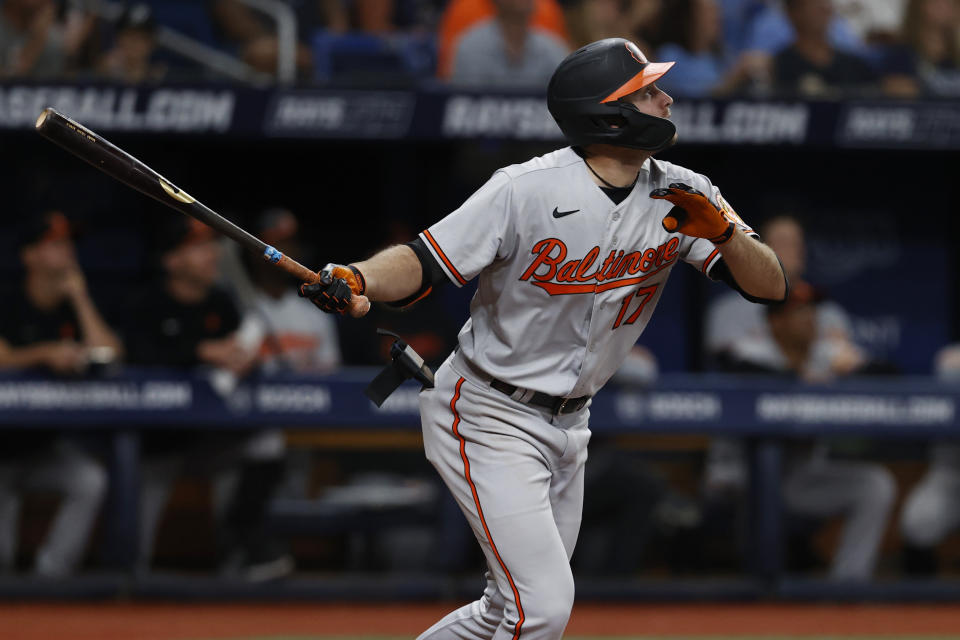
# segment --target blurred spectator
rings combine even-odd
[[[955,440],[944,440],[933,443],[929,469],[919,483],[912,488],[905,501],[899,524],[904,540],[904,570],[909,574],[931,574],[936,572],[937,566],[936,549],[950,534],[960,528],[960,444]],[[955,384],[960,378],[960,345],[952,344],[941,349],[935,357],[935,372],[940,379]]]
[[[709,368],[729,369],[734,356],[732,351],[735,344],[742,340],[769,340],[769,328],[764,307],[746,302],[738,292],[730,291],[715,297],[708,307],[705,330],[705,346]],[[741,489],[746,484],[746,469],[742,445],[738,440],[727,438],[714,438],[711,443],[706,464],[705,486],[708,493],[721,500]],[[767,220],[759,230],[761,237],[776,252],[790,283],[799,282],[806,275],[807,253],[804,231],[798,220],[791,216],[781,215]],[[830,343],[835,353],[846,354],[848,359],[857,359],[861,350],[852,342],[850,321],[845,311],[834,302],[823,298],[816,306],[817,343]]]
[[[414,0],[332,0],[319,0],[318,5],[326,19],[327,28],[333,31],[360,31],[369,33],[384,34],[399,29],[408,29],[422,26],[423,14],[431,14],[431,8],[422,6],[430,3]]]
[[[97,65],[98,74],[103,77],[130,84],[161,81],[166,76],[167,68],[153,60],[156,49],[156,23],[148,6],[143,3],[126,8],[116,23],[114,43],[113,47],[102,56]]]
[[[781,92],[798,94],[808,97],[826,97],[865,91],[877,88],[877,76],[865,60],[856,55],[838,50],[831,43],[828,36],[828,30],[833,11],[829,0],[785,0],[787,15],[796,33],[796,38],[791,45],[778,52],[774,59],[774,80],[776,88]]]
[[[295,282],[290,275],[250,252],[245,251],[236,255],[244,267],[241,272],[231,276],[231,282],[243,303],[245,328],[259,337],[258,360],[262,373],[269,376],[283,373],[330,374],[341,367],[341,357],[336,320],[328,314],[317,314],[315,308],[296,293]],[[272,469],[272,479],[258,490],[266,492],[265,506],[279,490],[280,481],[285,474],[286,491],[295,497],[309,496],[312,473],[311,452],[305,449],[287,451],[285,435],[281,428],[270,428],[258,433],[258,439],[262,445],[270,444],[271,455],[254,464],[248,462],[240,478],[265,478]],[[254,234],[284,254],[306,261],[305,251],[298,240],[299,224],[292,212],[281,208],[270,208],[261,213],[254,227]],[[263,531],[257,554],[264,559],[288,557],[282,552],[282,545]],[[231,249],[238,249],[237,244],[230,242]]]
[[[818,324],[819,315],[818,308],[822,294],[811,285],[801,280],[794,280],[791,284],[791,296],[785,304],[765,308],[767,331],[762,335],[745,335],[735,339],[730,345],[727,369],[749,370],[753,364],[762,371],[789,373],[803,380],[811,382],[824,382],[839,376],[851,374],[866,364],[866,355],[858,348],[848,341],[828,338],[826,332]]]
[[[61,75],[69,70],[74,57],[87,40],[95,26],[96,21],[93,14],[78,6],[61,9],[58,3],[53,0],[5,0],[0,6],[0,76],[20,76],[53,77]]]
[[[104,321],[88,293],[84,276],[76,260],[68,220],[60,212],[50,212],[28,220],[20,238],[20,257],[25,270],[24,286],[14,299],[6,300],[0,320],[0,368],[19,370],[40,369],[59,375],[81,375],[94,359],[113,360],[121,353],[121,346],[117,337]],[[59,434],[45,434],[32,431],[5,432],[0,450],[0,570],[12,570],[16,558],[21,494],[27,491],[55,492],[62,498],[53,521],[37,553],[33,569],[39,575],[52,577],[66,575],[76,570],[82,560],[93,525],[106,491],[107,477],[102,465],[92,457],[76,439]]]
[[[281,372],[318,373],[331,373],[340,367],[341,359],[336,320],[328,314],[317,314],[314,307],[298,295],[291,283],[291,276],[258,256],[246,251],[243,256],[253,288],[252,295],[245,303],[245,322],[256,323],[262,336],[259,349],[259,362],[262,370],[266,375]],[[265,210],[258,218],[255,228],[257,236],[284,254],[302,259],[304,251],[297,239],[299,224],[292,212],[279,208]]]
[[[798,442],[787,462],[782,488],[786,511],[803,516],[817,518],[844,517],[843,531],[831,564],[830,577],[836,580],[869,580],[874,572],[880,547],[895,498],[896,484],[891,473],[880,464],[858,461],[832,459],[828,442],[820,439],[812,447]],[[864,370],[869,363],[862,354],[837,348],[838,342],[817,338],[822,334],[817,325],[817,293],[813,287],[803,281],[793,281],[788,301],[782,305],[767,307],[768,337],[742,337],[731,345],[732,356],[729,369],[733,371],[785,375],[808,381],[822,382]]]
[[[793,43],[797,37],[796,29],[788,15],[791,0],[724,0],[741,6],[741,11],[737,17],[745,19],[745,27],[739,30],[740,35],[739,48],[734,51],[762,51],[772,55]],[[826,28],[828,40],[834,49],[851,53],[862,54],[866,51],[864,44],[844,18],[833,13],[831,0],[825,0],[831,12]],[[735,14],[726,10],[725,15],[733,19]],[[736,31],[732,25],[727,27],[728,31]],[[801,0],[800,5],[807,1]]]
[[[769,54],[757,51],[744,52],[735,60],[729,59],[723,47],[721,15],[716,0],[666,0],[660,24],[660,36],[664,43],[658,51],[658,59],[677,61],[675,71],[658,80],[658,87],[672,95],[699,97],[714,95],[722,96],[752,88],[764,89],[770,86],[771,60]]]
[[[464,32],[456,44],[451,82],[461,85],[492,87],[524,87],[545,86],[557,66],[569,52],[566,45],[552,35],[531,26],[530,21],[534,8],[534,0],[494,0],[496,11],[495,16],[479,22]]]
[[[211,0],[210,12],[226,44],[236,50],[237,55],[256,70],[269,75],[275,75],[278,67],[278,43],[275,23],[264,14],[236,0]],[[298,16],[298,41],[295,48],[295,63],[298,77],[311,77],[312,53],[305,43],[314,27],[340,23],[342,8],[339,0],[316,0],[316,2],[288,3],[295,9],[301,10]]]
[[[903,97],[913,97],[919,94],[960,97],[960,3],[956,0],[910,0],[906,10],[900,39],[898,43],[885,48],[881,54],[879,63],[883,73],[882,83],[886,94]]]
[[[163,431],[144,434],[138,568],[146,571],[152,559],[157,528],[174,480],[183,470],[210,474],[229,469],[235,473],[220,478],[239,478],[214,487],[214,510],[218,525],[218,543],[222,555],[220,567],[225,574],[264,580],[291,571],[293,562],[281,551],[267,547],[263,520],[268,501],[281,479],[283,444],[270,434],[227,433],[212,434],[197,430]],[[192,369],[212,367],[210,380],[215,390],[229,397],[237,381],[256,365],[259,338],[241,331],[240,314],[231,298],[214,284],[218,276],[219,247],[212,229],[192,219],[175,217],[159,237],[159,258],[165,275],[162,282],[142,292],[141,298],[132,305],[133,315],[127,337],[131,363]]]
[[[860,41],[869,45],[886,44],[896,39],[902,23],[907,0],[833,0],[837,16],[843,18]]]
[[[478,23],[493,17],[497,12],[495,0],[450,0],[441,18],[438,37],[438,77],[446,79],[450,78],[453,70],[456,48],[461,37],[470,29]],[[557,0],[534,0],[532,14],[529,19],[531,28],[551,34],[561,42],[565,42],[567,37],[563,13]]]
[[[4,75],[16,76],[31,75],[41,77],[57,76],[64,72],[67,56],[62,25],[57,22],[57,7],[53,0],[5,0],[0,7],[0,60]]]
[[[245,375],[255,365],[255,354],[241,344],[236,333],[240,318],[239,313],[230,297],[215,286],[219,250],[214,233],[210,227],[192,219],[172,218],[158,239],[164,281],[142,294],[143,304],[132,305],[133,316],[128,337],[129,358],[131,363],[177,367],[192,367],[205,364],[231,372],[239,376]]]
[[[796,219],[789,216],[776,216],[760,227],[760,236],[777,253],[793,290],[790,303],[778,308],[749,304],[733,291],[715,299],[708,310],[705,343],[710,361],[721,370],[773,373],[817,381],[857,372],[870,365],[867,355],[852,341],[849,317],[838,304],[822,298],[822,293],[803,280],[807,258],[804,231]],[[834,461],[826,457],[829,449],[822,441],[811,450],[802,446],[793,456],[784,484],[784,497],[790,513],[821,518],[849,509],[842,542],[835,555],[831,575],[835,578],[867,579],[871,574],[893,497],[893,482],[884,468],[867,463]],[[711,443],[705,474],[705,488],[710,499],[723,500],[742,491],[746,483],[746,460],[740,441],[720,437]],[[861,531],[870,529],[866,537],[861,539]]]
[[[661,0],[635,0],[631,2],[622,0],[567,0],[563,5],[570,44],[574,50],[595,41],[611,37],[621,37],[635,41],[642,50],[649,50],[654,48],[650,43],[651,34],[655,31],[661,10]]]
[[[711,302],[707,313],[705,342],[708,358],[713,364],[720,363],[729,358],[729,351],[734,341],[746,336],[761,338],[768,334],[765,307],[746,303],[738,292],[731,291],[718,296]],[[804,230],[796,218],[786,215],[773,217],[764,223],[759,231],[766,244],[774,249],[790,282],[799,281],[806,275],[807,251]],[[818,340],[835,341],[837,353],[858,350],[852,343],[850,321],[845,311],[837,304],[829,300],[821,300],[817,306],[817,316]]]

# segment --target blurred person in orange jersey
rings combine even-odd
[[[4,303],[4,312],[0,317],[0,367],[10,370],[40,370],[63,376],[80,376],[96,357],[114,361],[122,351],[120,341],[101,316],[87,289],[85,278],[76,260],[69,222],[61,212],[48,212],[28,219],[22,230],[20,256],[25,272],[22,289]],[[66,575],[76,570],[82,560],[95,519],[106,492],[107,477],[102,465],[87,451],[79,440],[59,433],[42,432],[32,429],[5,433],[0,451],[0,570],[12,570],[16,559],[21,494],[26,491],[51,491],[62,495],[61,503],[35,559],[34,570],[38,575],[53,577]]]
[[[437,76],[443,79],[448,79],[452,73],[457,42],[464,33],[479,22],[493,17],[497,10],[495,0],[450,0],[441,18],[438,33],[438,61]],[[547,32],[563,42],[567,42],[567,32],[563,12],[557,0],[534,0],[529,22],[531,27]]]

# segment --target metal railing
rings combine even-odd
[[[297,21],[295,13],[288,4],[279,0],[235,0],[240,3],[270,16],[276,22],[277,42],[277,67],[276,78],[279,83],[286,84],[292,84],[296,78]]]
[[[212,71],[232,79],[258,85],[269,84],[274,81],[283,84],[292,84],[296,78],[297,22],[294,11],[280,0],[236,0],[240,3],[267,15],[276,23],[277,45],[277,69],[275,78],[254,68],[236,57],[201,42],[165,25],[157,25],[156,40],[158,45],[202,65]],[[106,20],[115,21],[127,7],[123,4],[107,0],[88,4],[86,10]]]

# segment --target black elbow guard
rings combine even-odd
[[[729,268],[721,257],[714,265],[709,274],[710,278],[716,281],[721,281],[727,284],[731,288],[738,292],[743,298],[753,303],[757,303],[767,305],[776,305],[785,302],[789,293],[789,283],[781,263],[781,271],[784,276],[785,288],[784,297],[780,299],[759,298],[746,292],[739,286]]]
[[[422,279],[420,288],[415,292],[406,298],[388,303],[391,307],[406,307],[416,302],[431,293],[434,287],[447,282],[447,278],[441,267],[432,256],[420,237],[405,244],[412,249],[420,262],[422,271]]]

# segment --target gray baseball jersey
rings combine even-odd
[[[746,231],[751,233],[705,176],[667,162],[647,159],[629,197],[615,205],[593,182],[583,159],[569,147],[500,170],[458,209],[420,234],[452,282],[460,286],[479,274],[479,289],[471,304],[471,317],[458,335],[463,355],[493,377],[527,388],[557,396],[594,395],[616,371],[650,319],[673,265],[682,260],[707,274],[716,263],[720,252],[710,241],[665,231],[660,222],[672,206],[669,202],[648,198],[651,190],[676,182],[686,183],[712,198]]]
[[[584,160],[569,147],[499,171],[461,207],[422,233],[420,238],[450,280],[459,286],[479,275],[479,288],[471,303],[471,316],[459,334],[460,349],[436,371],[436,386],[420,393],[425,451],[466,516],[484,552],[489,570],[487,588],[480,599],[451,613],[419,637],[425,640],[556,640],[562,636],[573,601],[574,587],[569,562],[579,531],[583,498],[583,473],[590,433],[588,407],[560,415],[519,400],[530,395],[505,395],[490,379],[553,396],[576,397],[594,394],[618,368],[648,322],[672,267],[682,259],[707,274],[719,261],[719,251],[708,241],[665,231],[660,222],[673,205],[648,197],[651,190],[682,181],[708,195],[749,233],[706,177],[669,163],[647,159],[629,195],[617,205],[594,184]]]

